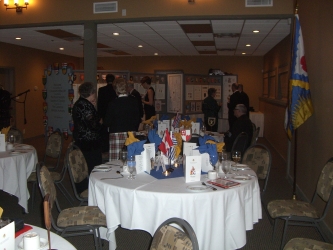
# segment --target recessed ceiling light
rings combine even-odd
[[[253,30],[253,33],[259,33],[261,31],[257,30]]]
[[[242,51],[242,55],[245,55],[247,53],[243,52]]]
[[[23,38],[19,37],[14,38],[17,40],[21,40]]]
[[[144,47],[142,45],[138,45],[139,49],[140,48]]]
[[[118,36],[120,34],[118,32],[114,32],[113,34],[114,36]]]
[[[155,56],[159,55],[157,54],[159,53],[154,53]]]
[[[252,45],[250,44],[246,44],[247,47],[250,47]]]
[[[63,50],[65,49],[61,47],[60,49],[59,47],[59,50]]]

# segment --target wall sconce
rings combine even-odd
[[[29,4],[29,0],[24,0],[24,5],[26,6],[23,6],[19,5],[19,0],[14,0],[14,3],[15,7],[8,7],[9,5],[9,0],[4,0],[4,6],[6,6],[6,10],[9,9],[16,9],[16,12],[22,12],[23,7],[24,8],[27,9],[27,7]]]

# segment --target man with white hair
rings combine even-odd
[[[233,125],[229,131],[225,133],[224,141],[226,145],[226,152],[230,152],[232,148],[232,146],[236,138],[240,133],[244,132],[246,133],[248,137],[248,141],[247,146],[249,146],[252,138],[253,133],[253,129],[251,120],[248,118],[247,113],[247,109],[244,104],[237,104],[235,108],[234,109],[234,114],[237,119],[233,124]]]

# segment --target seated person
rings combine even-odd
[[[109,103],[104,119],[103,123],[109,127],[109,133],[113,133],[133,131],[137,131],[138,127],[138,121],[140,121],[140,114],[136,99],[128,96],[127,93],[127,85],[125,79],[121,78],[117,78],[115,81],[115,87],[118,98]]]
[[[229,152],[231,151],[233,144],[236,138],[240,133],[245,132],[248,136],[248,145],[246,146],[249,146],[252,138],[253,133],[253,129],[251,120],[248,118],[247,113],[247,109],[244,104],[237,104],[233,111],[234,111],[234,115],[237,119],[233,124],[230,130],[229,131],[225,133],[224,141],[226,145],[226,151]]]

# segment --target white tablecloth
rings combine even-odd
[[[51,243],[51,247],[52,249],[67,250],[76,250],[76,249],[72,244],[62,237],[52,232],[50,233]],[[33,227],[32,229],[22,234],[15,239],[15,249],[19,249],[18,246],[21,242],[23,239],[23,235],[30,232],[35,232],[39,234],[40,238],[48,239],[47,232],[47,230],[36,226],[30,225],[29,226]],[[40,250],[49,249],[48,246],[44,248],[40,248],[42,249]]]
[[[113,168],[110,172],[105,173],[97,172],[91,174],[89,184],[89,205],[97,205],[106,216],[108,229],[107,236],[110,242],[110,249],[115,249],[116,245],[114,232],[120,224],[122,228],[144,230],[153,235],[160,224],[171,217],[178,217],[186,220],[193,228],[197,236],[200,249],[222,249],[226,250],[240,248],[246,244],[246,230],[253,230],[253,224],[258,222],[262,217],[259,185],[255,177],[248,181],[242,182],[239,186],[228,189],[219,188],[215,191],[210,190],[203,192],[190,192],[186,187],[196,183],[186,183],[183,177],[159,180],[145,173],[137,175],[135,180],[129,180],[125,177],[120,179],[99,180],[104,177],[120,177],[116,172],[117,168]],[[241,172],[255,174],[252,170]]]
[[[27,186],[27,179],[31,173],[36,167],[38,160],[37,154],[35,148],[29,145],[19,144],[15,144],[14,152],[10,151],[0,152],[0,189],[10,194],[14,195],[18,198],[18,202],[28,213],[28,206],[29,192]]]

